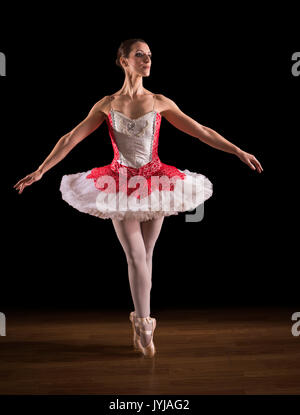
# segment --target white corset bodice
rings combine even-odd
[[[136,119],[131,119],[118,111],[111,109],[110,113],[111,115],[114,140],[119,152],[119,158],[118,162],[126,166],[137,168],[139,168],[152,161],[153,145],[155,134],[155,124],[157,112],[153,110]]]

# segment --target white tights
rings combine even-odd
[[[144,222],[140,222],[134,219],[120,220],[114,219],[112,220],[116,233],[125,253],[127,261],[129,281],[131,293],[137,317],[146,317],[150,315],[150,293],[152,286],[152,260],[154,247],[162,226],[164,217],[163,217]]]

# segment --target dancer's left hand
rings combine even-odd
[[[255,157],[254,155],[241,150],[237,153],[237,155],[241,161],[248,165],[252,170],[257,170],[260,174],[263,170],[263,169],[260,163]]]

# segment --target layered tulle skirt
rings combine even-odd
[[[176,215],[180,212],[192,211],[213,195],[213,186],[209,179],[200,173],[177,169],[176,167],[159,162],[159,167],[155,168],[155,173],[148,169],[136,169],[120,166],[116,170],[109,165],[78,173],[66,175],[62,177],[60,188],[63,200],[79,211],[104,219],[136,219],[140,221],[146,221],[164,216]]]

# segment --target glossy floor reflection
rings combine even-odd
[[[152,310],[151,315],[157,319],[154,341],[158,354],[152,359],[146,359],[133,349],[131,324],[129,320],[130,311],[72,310],[2,310],[6,316],[6,336],[0,337],[0,394],[179,394],[300,394],[300,337],[293,336],[291,330],[292,325],[291,316],[297,310],[289,308],[266,308],[237,308],[185,310]]]

